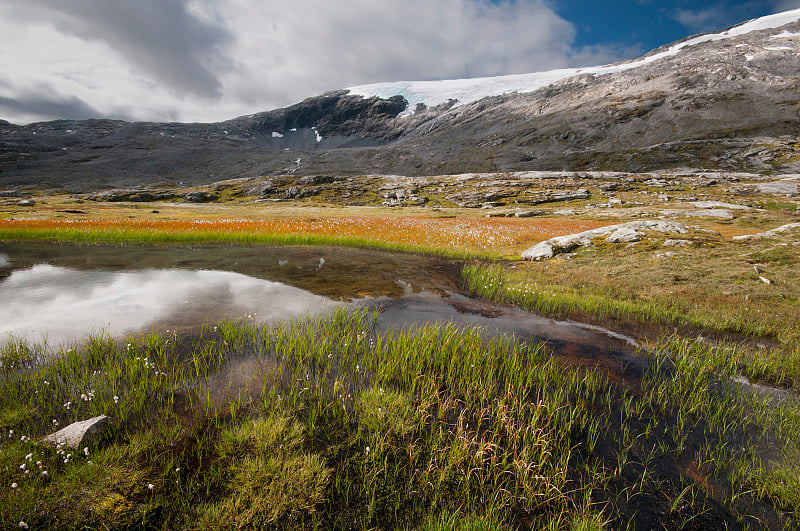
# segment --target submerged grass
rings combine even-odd
[[[153,334],[117,343],[99,337],[57,355],[18,341],[3,348],[0,372],[0,527],[85,528],[251,529],[260,527],[309,528],[501,529],[506,528],[567,529],[757,526],[756,516],[769,525],[798,525],[795,458],[798,454],[797,407],[752,393],[737,392],[728,382],[736,370],[735,357],[696,343],[669,343],[659,350],[641,388],[612,383],[603,373],[566,366],[540,345],[486,339],[479,330],[440,326],[386,334],[376,333],[374,315],[341,310],[327,317],[268,326],[223,323],[189,338]],[[116,420],[106,438],[83,449],[50,448],[33,442],[55,428],[102,413]]]
[[[792,300],[782,299],[783,303],[761,304],[754,299],[749,305],[723,303],[712,297],[703,297],[701,291],[694,300],[670,295],[642,297],[631,290],[615,289],[606,284],[586,285],[574,285],[556,282],[546,274],[512,272],[497,264],[469,264],[462,271],[462,279],[466,290],[472,295],[516,305],[541,314],[567,317],[575,315],[587,316],[604,321],[637,322],[664,329],[680,327],[703,334],[710,332],[739,334],[743,337],[770,338],[778,341],[774,348],[762,348],[755,354],[744,349],[738,351],[737,358],[743,374],[751,379],[800,390],[800,317]]]

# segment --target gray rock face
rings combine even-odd
[[[790,223],[768,231],[752,235],[745,235],[735,236],[731,239],[735,241],[741,241],[750,239],[767,238],[776,238],[787,232],[796,231],[794,230],[800,231],[800,223]]]
[[[800,177],[795,176],[790,178],[786,178],[782,180],[766,183],[760,183],[755,186],[762,193],[767,193],[782,194],[788,197],[793,197],[799,195],[798,188],[798,181]]]
[[[218,197],[217,195],[209,192],[203,191],[197,191],[193,192],[190,192],[184,195],[184,200],[190,202],[197,203],[208,202],[216,200]]]
[[[105,415],[102,415],[83,421],[73,423],[58,431],[43,438],[41,442],[46,444],[57,445],[61,444],[78,449],[87,446],[101,437],[110,426],[111,422],[111,418]]]
[[[683,247],[687,246],[691,244],[691,240],[679,239],[668,239],[664,241],[663,246],[670,247],[670,246],[677,247]]]
[[[86,199],[94,201],[121,202],[125,201],[136,202],[142,202],[165,201],[170,200],[175,198],[175,194],[167,191],[160,191],[116,189],[86,196]]]
[[[337,179],[333,176],[323,175],[316,175],[314,176],[306,176],[301,178],[296,182],[300,185],[315,185],[328,184],[333,182]]]
[[[637,221],[593,229],[579,233],[553,238],[535,245],[522,253],[521,258],[529,260],[539,260],[552,258],[556,254],[569,251],[582,246],[591,246],[593,238],[617,234],[620,242],[633,242],[638,240],[625,238],[641,238],[642,234],[638,231],[648,230],[665,233],[674,233],[683,234],[688,233],[688,229],[682,224],[674,221],[650,220],[646,221]]]
[[[0,198],[19,197],[21,193],[17,190],[3,190],[5,191],[0,191]]]

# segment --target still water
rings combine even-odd
[[[616,364],[631,357],[632,340],[602,329],[568,321],[555,321],[512,307],[471,299],[459,293],[458,276],[461,264],[443,259],[369,250],[320,247],[207,246],[127,246],[0,242],[0,343],[11,336],[59,346],[99,333],[119,337],[152,329],[182,331],[193,331],[203,324],[228,319],[269,322],[325,312],[337,307],[349,306],[376,309],[380,314],[379,325],[386,330],[449,322],[483,328],[488,335],[512,334],[523,339],[545,340],[556,351],[583,364]]]

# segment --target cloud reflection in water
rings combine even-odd
[[[82,339],[93,333],[103,332],[116,337],[152,327],[195,327],[205,322],[215,323],[223,318],[239,318],[251,315],[257,320],[270,321],[294,317],[332,308],[338,303],[295,287],[225,271],[195,271],[171,269],[154,269],[121,272],[76,270],[48,265],[37,265],[29,269],[15,271],[0,284],[0,341],[10,335],[35,341],[46,340],[51,345]]]

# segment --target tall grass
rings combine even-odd
[[[731,525],[749,521],[743,499],[766,503],[767,512],[785,511],[794,499],[769,487],[784,469],[740,464],[754,453],[732,452],[735,460],[720,458],[716,476],[727,479],[733,469],[763,487],[763,494],[733,491],[719,510],[716,490],[692,487],[693,481],[679,471],[687,456],[699,455],[700,434],[707,434],[705,464],[731,436],[759,427],[762,441],[784,441],[783,451],[790,452],[796,438],[786,439],[791,417],[783,425],[767,423],[757,400],[720,402],[729,414],[714,405],[718,386],[727,376],[716,361],[706,370],[699,355],[672,355],[657,359],[645,387],[614,384],[605,373],[563,365],[541,345],[484,337],[480,330],[441,326],[378,334],[374,313],[340,311],[325,317],[266,326],[222,323],[189,337],[149,334],[119,343],[98,337],[58,354],[16,341],[0,352],[0,526],[54,528],[134,527],[247,529],[261,527],[379,528],[514,528],[581,529],[703,522],[708,514]],[[84,449],[48,448],[32,442],[55,428],[102,413],[116,420],[106,439]]]
[[[800,384],[800,335],[791,322],[783,322],[749,312],[740,307],[688,304],[676,297],[643,298],[632,296],[601,286],[578,289],[550,282],[543,279],[532,280],[523,276],[514,276],[504,269],[502,265],[470,264],[462,269],[462,282],[467,292],[472,295],[496,301],[510,303],[541,314],[565,317],[576,315],[588,315],[601,320],[625,320],[663,327],[684,327],[698,332],[711,331],[754,337],[771,337],[783,341],[784,347],[772,353],[762,352],[750,360],[753,376],[759,372],[771,382],[786,381]]]
[[[92,243],[174,244],[192,244],[212,242],[248,245],[260,244],[265,245],[333,245],[423,254],[458,259],[472,259],[479,258],[492,259],[500,256],[494,253],[445,248],[438,246],[429,246],[400,243],[365,237],[319,235],[315,234],[285,234],[203,231],[182,232],[127,229],[92,229],[46,228],[42,229],[20,228],[16,229],[0,228],[0,240],[39,240],[59,242]]]

